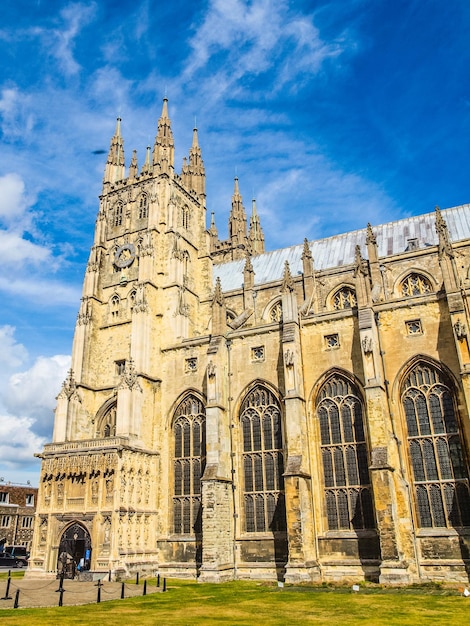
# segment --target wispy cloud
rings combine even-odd
[[[270,100],[282,89],[298,90],[302,84],[316,75],[324,62],[340,55],[348,47],[345,40],[330,42],[323,41],[315,24],[313,14],[302,15],[293,11],[288,2],[264,0],[248,3],[241,0],[212,0],[201,24],[196,27],[196,32],[190,41],[191,53],[182,76],[183,80],[197,79],[198,89],[202,88],[216,99],[226,95],[231,98],[250,95],[257,99],[262,96],[263,100]],[[261,75],[264,79],[258,86],[254,80]]]

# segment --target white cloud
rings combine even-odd
[[[55,405],[55,398],[70,366],[70,357],[65,355],[56,355],[51,357],[38,357],[32,366],[28,370],[12,374],[5,391],[4,404],[11,414],[19,416],[28,415],[28,419],[33,419],[31,425],[36,432],[47,433],[52,432],[53,418],[53,412]]]
[[[0,475],[10,481],[10,471],[17,481],[20,474],[33,480],[39,469],[33,455],[41,450],[46,441],[50,441],[53,425],[53,412],[55,405],[55,399],[70,366],[70,357],[66,355],[40,356],[28,367],[29,356],[26,348],[15,340],[15,329],[10,326],[0,326],[0,365],[2,372],[0,379]]]
[[[16,219],[24,214],[28,204],[25,197],[25,186],[23,181],[19,175],[15,173],[10,173],[0,177],[0,219],[5,220],[8,224],[12,219]]]
[[[0,327],[0,362],[2,373],[2,377],[0,377],[0,386],[2,382],[12,369],[17,368],[25,363],[28,357],[28,353],[25,347],[21,344],[17,342],[14,336],[15,332],[15,328],[13,326],[5,325]]]
[[[26,470],[28,464],[34,463],[34,454],[40,451],[48,439],[38,435],[33,432],[32,427],[34,424],[34,419],[23,417],[17,417],[6,414],[0,414],[0,471],[7,481],[9,469],[17,475],[17,470]]]

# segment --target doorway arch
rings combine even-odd
[[[57,568],[59,576],[63,574],[64,578],[74,579],[79,571],[89,570],[91,562],[91,537],[87,529],[79,523],[73,523],[62,534],[59,545]]]

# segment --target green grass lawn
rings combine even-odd
[[[470,598],[465,598],[456,591],[435,586],[400,589],[383,589],[365,586],[357,594],[346,588],[286,587],[280,590],[276,585],[239,581],[216,585],[170,580],[167,593],[150,595],[83,606],[34,609],[0,610],[0,622],[2,626],[25,624],[32,626],[48,624],[96,624],[100,626],[155,625],[195,625],[199,624],[266,625],[316,624],[343,625],[355,624],[380,625],[400,624],[401,626],[427,624],[466,625],[470,623]]]

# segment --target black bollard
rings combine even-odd
[[[100,603],[101,601],[101,585],[99,585],[97,589],[97,603]]]
[[[63,596],[64,590],[63,588],[58,591],[60,592],[58,606],[63,606]]]
[[[139,572],[137,572],[136,575],[136,585],[139,585]]]
[[[160,574],[158,574],[157,577],[157,587],[160,587]]]
[[[57,592],[61,592],[64,590],[63,585],[64,577],[64,573],[61,573],[59,579],[59,588],[55,591]]]
[[[143,592],[143,596],[145,596],[147,593],[147,580],[144,580]]]
[[[123,581],[121,588],[121,599],[124,599],[125,595],[125,584]]]
[[[112,580],[112,573],[110,569],[108,573],[108,579],[110,583]]]
[[[13,608],[16,609],[17,609],[19,605],[19,601],[20,589],[17,589],[15,596],[14,604]]]
[[[0,599],[4,600],[8,600],[12,598],[9,595],[10,588],[11,582],[11,578],[9,573],[9,575],[7,581],[5,596]]]
[[[166,592],[166,578],[164,578],[163,581],[163,592]]]

